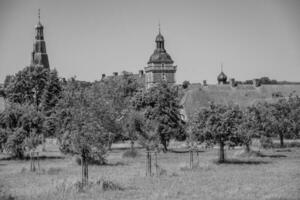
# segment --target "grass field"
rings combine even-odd
[[[145,152],[141,149],[138,150],[140,155],[135,158],[123,158],[122,155],[125,150],[120,148],[115,148],[109,153],[108,160],[108,165],[102,166],[89,166],[89,179],[94,182],[98,180],[108,180],[119,186],[121,190],[111,190],[105,191],[98,185],[93,185],[84,192],[78,192],[73,185],[80,180],[81,174],[81,167],[74,162],[74,158],[69,157],[65,157],[58,159],[49,159],[41,160],[40,163],[42,170],[41,174],[29,172],[29,161],[0,160],[0,181],[2,193],[10,194],[18,199],[85,199],[122,199],[126,200],[139,199],[173,199],[226,199],[224,200],[240,199],[293,200],[300,199],[300,148],[289,148],[291,151],[278,151],[274,149],[262,152],[266,157],[244,158],[236,158],[236,153],[241,150],[227,150],[227,159],[235,158],[234,162],[225,164],[216,164],[214,161],[218,155],[217,149],[212,149],[205,152],[199,153],[199,158],[195,157],[195,162],[199,161],[192,170],[187,168],[189,158],[187,153],[159,153],[158,160],[161,176],[145,177]],[[52,145],[46,148],[47,150],[46,155],[53,156],[58,156],[60,155],[56,147]]]

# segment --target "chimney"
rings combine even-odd
[[[118,72],[113,72],[113,76],[118,76]]]
[[[255,87],[259,87],[261,84],[259,79],[253,79],[253,86]]]
[[[205,80],[203,80],[203,86],[207,86],[207,81]]]
[[[102,74],[102,79],[104,79],[106,75],[104,74]]]
[[[144,75],[144,71],[143,70],[139,70],[139,77],[142,77]]]
[[[229,82],[232,88],[233,87],[237,86],[237,85],[234,78],[231,78],[229,81]]]

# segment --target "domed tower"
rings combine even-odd
[[[159,32],[157,36],[155,41],[156,43],[156,48],[153,53],[150,57],[147,67],[145,67],[146,79],[146,88],[149,88],[157,83],[164,81],[171,85],[175,84],[175,75],[177,67],[173,65],[174,62],[171,57],[166,51],[164,45],[164,38],[161,33],[160,30],[160,26],[159,28]]]
[[[221,63],[221,73],[218,75],[217,80],[219,85],[222,84],[220,85],[225,84],[227,83],[227,77],[223,71],[223,66]]]
[[[46,68],[49,68],[49,65],[48,56],[46,52],[46,44],[44,40],[44,36],[43,31],[44,28],[40,21],[40,10],[39,8],[38,15],[38,23],[35,27],[35,40],[33,46],[33,50],[31,56],[31,65],[34,66],[42,66]]]

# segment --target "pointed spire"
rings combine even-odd
[[[161,28],[160,19],[158,25],[159,30],[159,34],[161,34]]]
[[[40,7],[38,10],[38,21],[40,24]]]
[[[223,72],[223,62],[221,62],[221,72]]]

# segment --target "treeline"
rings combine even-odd
[[[300,82],[296,82],[284,81],[279,81],[275,79],[271,79],[268,77],[260,77],[262,78],[258,78],[257,80],[260,84],[267,85],[286,85],[290,84],[291,86],[291,84],[295,85],[296,84],[300,84]],[[244,81],[236,81],[237,84],[253,84],[253,80],[245,80],[247,81],[242,82]]]
[[[300,97],[291,95],[287,98],[283,98],[274,103],[268,103],[266,102],[253,105],[243,109],[236,105],[216,105],[212,103],[208,108],[200,109],[189,123],[189,136],[192,141],[205,142],[209,144],[218,144],[220,148],[219,162],[225,162],[225,153],[224,149],[225,145],[244,145],[246,149],[249,153],[252,140],[254,138],[260,139],[261,144],[265,146],[271,146],[273,136],[280,138],[280,146],[284,148],[284,138],[298,138],[300,130]]]
[[[113,142],[124,140],[130,140],[133,148],[135,142],[137,141],[148,149],[160,148],[166,151],[171,138],[185,139],[184,123],[181,119],[179,102],[177,89],[162,83],[146,91],[143,84],[131,73],[124,72],[119,76],[108,77],[92,83],[79,81],[74,78],[69,79],[59,78],[56,70],[51,70],[40,67],[31,66],[25,68],[14,75],[7,76],[4,83],[3,92],[6,100],[5,109],[0,114],[0,150],[8,153],[12,156],[21,159],[27,156],[29,152],[36,151],[37,146],[45,142],[45,138],[54,137],[58,139],[60,149],[63,153],[80,155],[83,168],[83,182],[87,181],[87,166],[90,162],[101,164],[105,163],[106,154]]]

